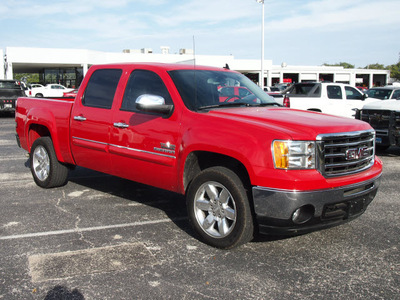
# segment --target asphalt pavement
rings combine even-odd
[[[385,164],[380,190],[366,212],[358,219],[337,227],[296,237],[284,238],[261,237],[234,250],[217,250],[198,241],[187,220],[184,198],[179,195],[78,167],[71,172],[68,184],[64,187],[45,190],[35,185],[28,167],[28,158],[25,151],[17,147],[15,139],[15,123],[12,117],[0,117],[0,299],[378,299],[400,299],[400,148],[395,147],[378,154]]]

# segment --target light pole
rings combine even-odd
[[[264,0],[256,0],[257,2],[262,4],[262,28],[261,39],[262,43],[261,48],[261,71],[260,86],[263,91],[264,89],[264,19],[265,15],[264,4]]]

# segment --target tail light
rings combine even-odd
[[[286,107],[290,108],[290,100],[289,96],[285,95],[284,98],[283,102],[283,106]]]

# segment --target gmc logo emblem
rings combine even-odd
[[[345,154],[346,160],[355,160],[366,157],[369,155],[368,147],[364,146],[363,147],[351,149],[348,149]]]

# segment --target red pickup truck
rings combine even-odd
[[[344,223],[362,214],[376,195],[382,170],[382,162],[374,155],[375,132],[367,123],[356,120],[280,107],[273,99],[242,74],[224,69],[195,66],[159,64],[111,64],[91,67],[84,79],[75,99],[43,99],[19,98],[16,107],[16,128],[18,144],[30,153],[30,166],[35,182],[44,189],[66,184],[69,169],[77,165],[186,195],[186,202],[190,221],[201,240],[213,246],[228,249],[250,241],[256,232],[267,234],[299,234]],[[225,86],[243,86],[252,93],[246,97],[237,96],[233,101],[221,101],[220,89]]]

